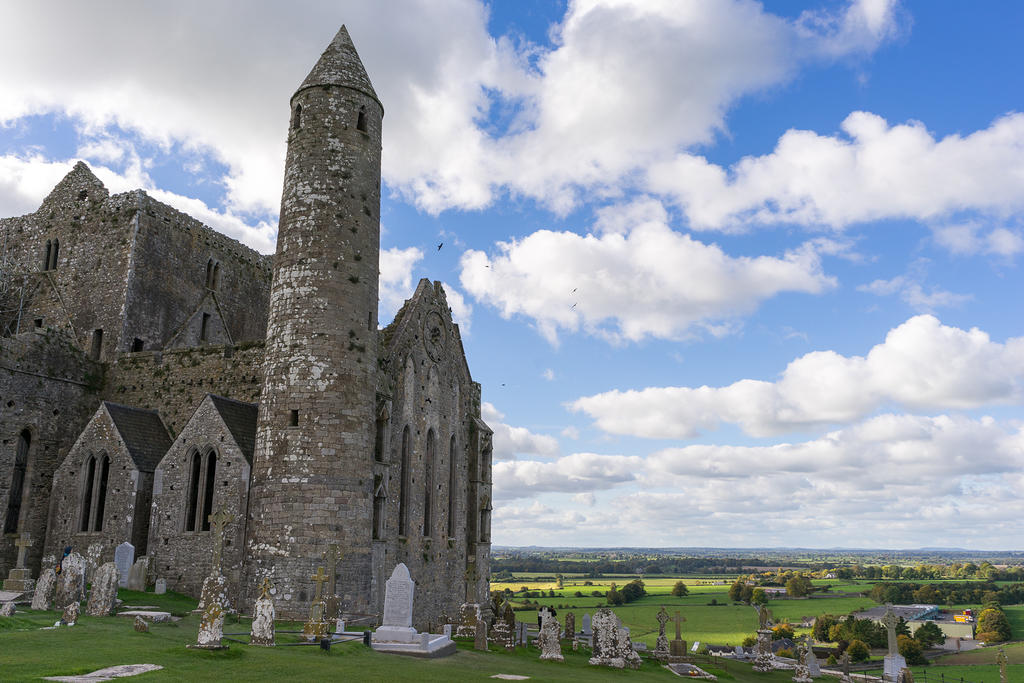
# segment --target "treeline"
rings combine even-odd
[[[703,572],[709,574],[734,574],[745,565],[753,561],[748,558],[669,558],[584,561],[528,556],[513,556],[491,559],[491,575],[520,572],[538,572],[583,574],[588,577],[597,577],[608,574],[677,574]]]
[[[826,570],[841,579],[855,579],[878,580],[884,579],[899,580],[958,579],[982,579],[992,581],[1024,581],[1024,567],[1019,566],[1002,568],[998,568],[987,562],[978,563],[968,562],[943,565],[939,564],[919,564],[912,566],[903,566],[895,564],[883,565],[862,565],[856,564]]]
[[[910,604],[910,603],[952,605],[959,604],[985,604],[1014,605],[1024,603],[1024,582],[1000,587],[990,581],[984,582],[955,582],[931,584],[921,584],[912,582],[875,584],[869,593],[869,597],[879,603]]]

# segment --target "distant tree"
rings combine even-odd
[[[785,587],[788,595],[792,597],[803,597],[809,594],[813,586],[810,579],[805,575],[800,574],[793,576],[786,581]]]
[[[827,614],[817,616],[812,631],[812,635],[815,640],[821,642],[830,642],[837,639],[831,637],[831,630],[838,622],[837,617]]]
[[[745,584],[742,588],[740,595],[740,600],[748,604],[750,603],[753,597],[753,587]]]
[[[613,582],[611,585],[609,590],[606,595],[606,598],[609,605],[617,606],[625,603],[625,600],[621,592],[617,590],[616,584]]]
[[[745,586],[745,583],[742,576],[731,585],[728,595],[730,600],[737,602],[741,600],[742,592]]]
[[[897,646],[899,654],[904,657],[908,665],[924,665],[928,664],[928,660],[923,656],[923,649],[920,642],[908,636],[900,634],[897,638]]]
[[[561,574],[557,574],[556,577],[556,587],[561,590],[564,586],[563,580],[563,576]]]
[[[681,597],[688,595],[688,589],[685,583],[681,580],[675,583],[671,592],[672,596]]]
[[[867,660],[870,655],[870,650],[866,644],[859,640],[851,640],[846,650],[849,654],[851,661],[857,663]]]
[[[640,579],[635,579],[628,583],[622,588],[621,593],[625,602],[632,602],[637,600],[646,595],[646,592],[644,582]]]
[[[792,639],[794,636],[794,629],[790,624],[786,623],[778,624],[772,627],[772,640],[778,640],[786,638]]]
[[[906,621],[903,617],[899,617],[895,629],[897,635],[903,635],[908,637],[912,636],[908,625]]]
[[[741,644],[745,648],[752,647],[756,645],[757,641],[756,637],[752,635],[747,635],[749,636],[745,637]]]
[[[767,594],[763,588],[755,588],[752,592],[751,603],[757,605],[763,605],[767,604],[768,600]]]
[[[580,591],[575,591],[574,593],[574,597],[584,597],[582,592]]]
[[[996,633],[999,640],[995,642],[1009,640],[1012,634],[1009,622],[1005,614],[1001,609],[990,608],[982,611],[978,618],[978,631],[988,633]],[[986,640],[986,642],[993,642],[992,640]]]
[[[929,648],[942,643],[945,641],[945,636],[940,628],[933,622],[929,621],[919,627],[915,632],[913,638],[919,642],[923,648]]]

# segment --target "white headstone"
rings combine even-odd
[[[591,613],[584,613],[582,621],[582,631],[584,635],[589,636],[592,634],[591,621]]]
[[[696,641],[692,644],[691,648],[691,652],[697,653],[700,643],[700,641]]]
[[[390,579],[386,580],[383,620],[383,626],[390,627],[411,628],[415,582],[411,579],[408,569],[404,563],[399,563],[395,568]]]
[[[155,580],[154,594],[165,594],[167,589],[166,578],[159,578]]]
[[[118,582],[120,587],[126,587],[129,577],[129,573],[134,562],[135,554],[135,548],[130,542],[124,542],[116,547],[114,555],[114,563],[117,568],[119,576]]]

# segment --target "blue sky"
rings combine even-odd
[[[389,320],[421,276],[444,282],[496,437],[494,539],[497,544],[584,545],[1020,548],[1024,521],[1024,310],[1020,264],[1024,256],[1024,126],[1020,3],[869,0],[797,2],[609,0],[404,2],[236,2],[4,4],[0,22],[15,29],[0,50],[0,216],[29,213],[78,158],[86,160],[113,192],[140,188],[265,253],[273,252],[290,95],[343,22],[347,25],[385,109],[383,166],[381,320]]]

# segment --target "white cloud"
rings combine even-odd
[[[858,290],[881,296],[897,295],[913,309],[924,312],[929,312],[940,307],[953,307],[961,305],[974,298],[970,295],[957,294],[938,287],[931,287],[926,291],[924,285],[908,275],[901,275],[888,280],[877,279],[865,285],[858,286]]]
[[[279,3],[229,4],[213,9],[198,0],[99,6],[68,1],[50,3],[7,3],[0,12],[0,22],[13,28],[0,44],[0,62],[19,65],[0,72],[0,125],[17,122],[32,114],[59,113],[73,118],[87,135],[101,136],[115,127],[168,148],[176,143],[225,165],[226,210],[270,219],[278,211],[289,97],[344,19],[387,112],[382,164],[385,179],[427,211],[487,206],[502,189],[537,198],[561,210],[572,205],[583,188],[612,194],[632,172],[724,129],[724,112],[741,96],[786,81],[803,64],[869,51],[892,34],[894,2],[875,0],[852,1],[834,13],[820,12],[792,21],[767,13],[760,4],[738,0],[705,0],[687,3],[611,0],[570,2],[565,17],[552,31],[554,46],[519,45],[488,33],[488,8],[475,0],[409,0],[398,13],[388,3],[310,1],[300,11]],[[507,130],[491,130],[489,114],[497,108],[515,111]],[[71,67],[67,47],[88,43],[88,49],[76,49]],[[259,239],[273,241],[273,229]]]
[[[555,379],[555,375],[554,370],[550,368],[546,368],[541,375],[544,379],[548,381],[552,381]]]
[[[471,332],[472,305],[468,303],[462,293],[455,287],[447,283],[442,283],[445,291],[447,302],[451,311],[453,322],[459,325],[460,333],[463,338],[468,337]]]
[[[505,423],[505,415],[496,409],[493,404],[485,401],[482,405],[482,418],[493,431],[493,458],[496,462],[507,460],[515,460],[518,455],[532,455],[544,457],[556,457],[560,452],[558,441],[553,437],[532,432],[526,428],[511,426]]]
[[[891,218],[911,218],[929,222],[967,209],[1001,216],[1022,211],[1024,201],[1024,114],[1011,114],[998,119],[989,127],[966,136],[950,135],[938,141],[919,121],[890,126],[882,117],[866,112],[853,112],[840,125],[844,135],[824,136],[811,131],[791,130],[783,134],[772,154],[745,158],[727,170],[700,157],[682,153],[672,161],[651,167],[648,177],[648,190],[672,197],[683,208],[693,229],[741,230],[752,224],[792,223],[841,229],[855,223]]]
[[[987,405],[1013,403],[1024,397],[1024,337],[1013,338],[1000,345],[979,329],[966,330],[942,325],[934,316],[922,315],[910,319],[888,332],[884,342],[873,347],[866,356],[846,357],[832,351],[815,351],[791,361],[776,382],[744,379],[723,387],[651,387],[640,390],[612,391],[577,399],[568,405],[572,410],[587,413],[605,432],[653,438],[689,438],[727,422],[737,424],[748,434],[761,436],[858,420],[890,402],[913,409],[970,409]]]
[[[1019,231],[1014,231],[1004,227],[998,227],[987,231],[977,222],[967,222],[937,226],[932,229],[937,243],[955,254],[988,254],[1006,257],[1012,257],[1024,251],[1024,240]]]
[[[642,470],[644,461],[638,456],[605,455],[590,453],[575,453],[550,462],[544,462],[529,460],[503,461],[495,463],[493,470],[494,494],[496,499],[509,499],[531,497],[539,494],[556,492],[583,493],[607,489],[623,483],[634,481]]]
[[[380,250],[379,267],[380,276],[379,285],[379,319],[382,325],[388,324],[406,300],[413,295],[412,274],[413,269],[418,262],[423,259],[423,253],[419,248],[411,247],[403,249],[395,247]]]
[[[723,335],[735,316],[750,312],[763,300],[783,292],[818,293],[835,285],[833,279],[822,274],[817,247],[810,242],[781,256],[731,257],[716,245],[699,242],[688,235],[673,231],[667,224],[667,216],[658,202],[643,200],[621,208],[633,218],[647,217],[636,224],[615,223],[607,211],[599,218],[598,227],[608,230],[601,235],[541,230],[514,241],[497,243],[499,253],[492,256],[470,249],[462,256],[460,283],[477,301],[497,307],[505,318],[520,314],[531,318],[545,338],[556,344],[559,331],[583,331],[615,341],[637,341],[648,337],[679,339],[692,335],[695,329]]]

